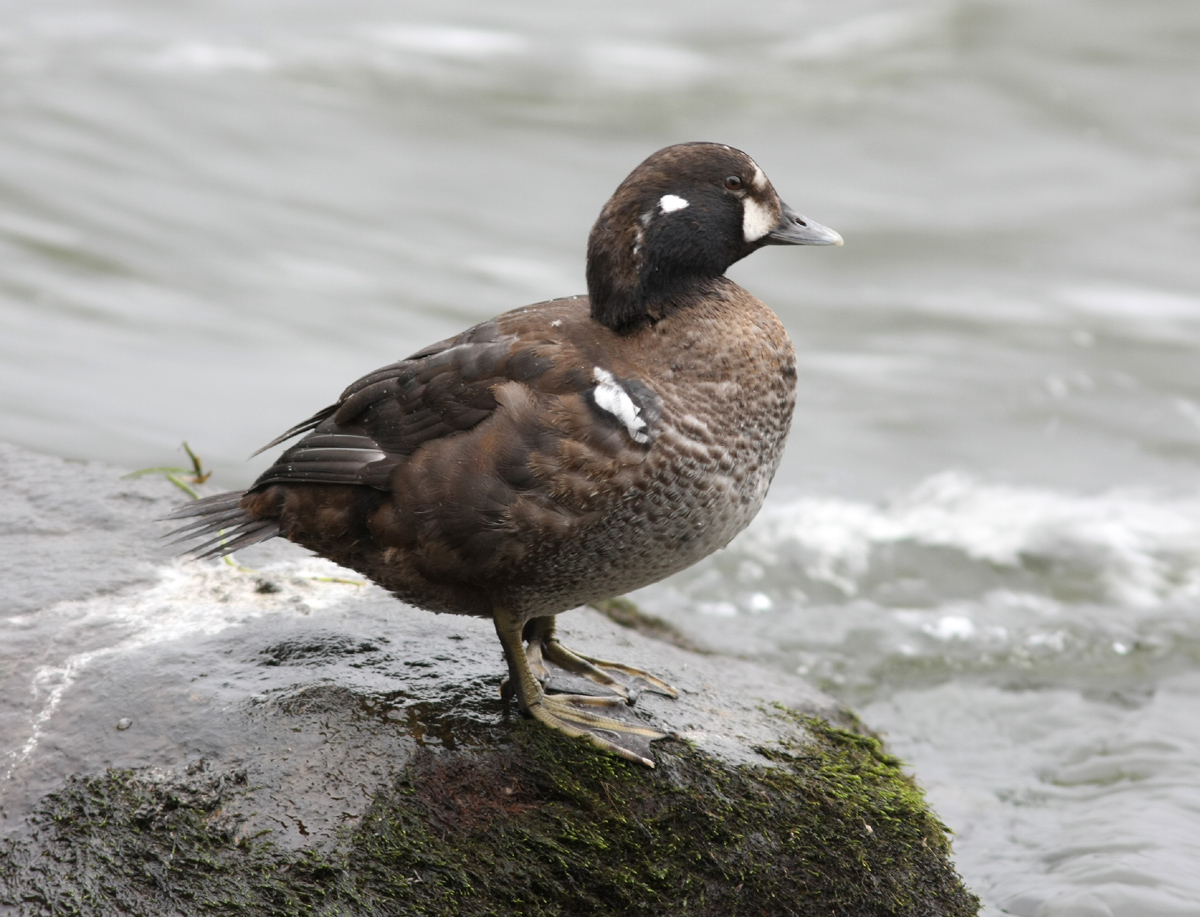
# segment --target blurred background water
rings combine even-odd
[[[853,704],[913,767],[956,837],[958,866],[991,912],[1044,917],[1200,914],[1200,371],[1200,5],[1190,0],[926,0],[610,2],[596,7],[548,3],[218,2],[181,5],[112,0],[0,0],[0,438],[50,453],[135,467],[177,463],[186,438],[228,487],[247,484],[266,461],[243,458],[367,371],[512,306],[582,291],[585,236],[601,204],[635,163],[662,145],[696,138],[730,143],[754,155],[788,203],[845,235],[844,250],[766,250],[730,272],[783,316],[800,353],[799,403],[787,457],[762,517],[730,550],[635,598],[700,641],[802,674]]]

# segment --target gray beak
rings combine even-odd
[[[824,245],[843,245],[843,239],[839,233],[834,230],[808,219],[792,210],[789,206],[781,202],[782,216],[777,226],[768,233],[765,240],[767,244]]]

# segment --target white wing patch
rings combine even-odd
[[[596,366],[592,374],[597,384],[593,394],[597,407],[611,414],[621,422],[629,435],[635,442],[644,443],[649,441],[646,422],[641,416],[641,410],[633,401],[625,390],[615,379],[611,372]]]
[[[667,194],[660,199],[659,205],[663,213],[669,213],[689,207],[689,201],[673,194]]]
[[[753,242],[758,241],[774,229],[779,220],[778,216],[770,209],[753,197],[747,195],[743,200],[744,215],[743,222],[744,238],[746,242]]]

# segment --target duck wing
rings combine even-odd
[[[559,528],[575,516],[595,509],[607,483],[622,469],[641,462],[653,440],[661,407],[653,391],[639,380],[624,378],[603,364],[609,330],[589,322],[585,304],[564,299],[510,312],[364,376],[346,389],[338,401],[287,431],[265,449],[303,433],[303,438],[284,451],[245,494],[228,494],[180,507],[172,517],[202,517],[178,534],[187,539],[224,533],[195,551],[226,553],[220,539],[235,536],[228,549],[294,531],[284,505],[291,485],[353,485],[392,495],[388,502],[405,520],[396,524],[413,536],[420,529],[439,542],[490,541],[526,524]],[[305,503],[325,502],[314,492],[295,496]]]

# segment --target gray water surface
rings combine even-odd
[[[1200,255],[1200,5],[1188,0],[1013,0],[606,4],[313,2],[164,4],[0,0],[0,438],[50,453],[138,467],[176,463],[186,438],[227,488],[248,483],[268,459],[244,456],[323,405],[358,375],[507,308],[583,290],[583,244],[600,205],[635,163],[666,143],[707,138],[747,149],[791,205],[845,235],[844,250],[765,250],[731,273],[781,314],[800,352],[800,389],[794,434],[766,511],[731,550],[637,597],[700,640],[810,678],[857,706],[911,763],[956,837],[959,867],[993,913],[1065,917],[1200,914],[1200,487]]]

